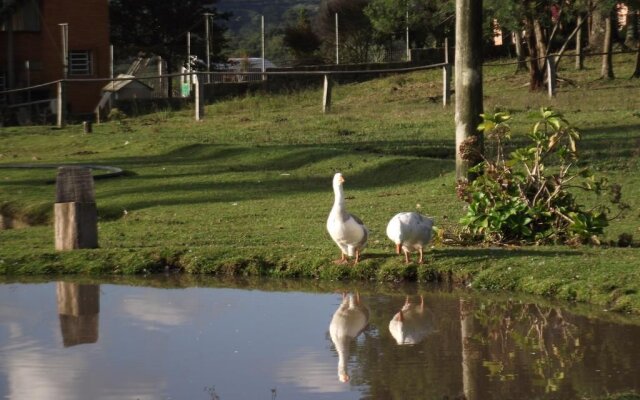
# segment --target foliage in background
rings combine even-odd
[[[113,0],[109,2],[110,10],[111,40],[119,54],[136,54],[140,51],[160,56],[167,62],[167,72],[171,73],[187,59],[187,33],[192,31],[192,54],[200,53],[204,55],[204,51],[196,52],[196,47],[205,49],[205,13],[213,13],[213,23],[210,27],[210,33],[212,41],[211,51],[213,56],[219,55],[225,46],[224,29],[220,23],[229,16],[223,13],[218,13],[215,7],[216,0],[166,0],[161,2],[153,0]]]
[[[364,10],[376,32],[376,36],[382,40],[392,38],[405,41],[407,23],[409,27],[409,35],[412,48],[417,48],[441,46],[445,38],[453,39],[455,31],[454,4],[453,0],[434,2],[415,0],[372,0]]]
[[[285,27],[284,32],[283,44],[290,49],[297,63],[321,62],[318,52],[321,45],[321,39],[312,28],[309,14],[305,8],[299,8],[297,19],[295,24],[290,24]]]
[[[338,14],[339,41],[340,51],[340,62],[350,63],[367,62],[370,49],[374,43],[373,30],[369,18],[363,13],[369,2],[368,0],[321,0],[317,21],[318,33],[323,41],[323,51],[327,59],[335,59],[335,15]]]
[[[467,213],[460,222],[473,234],[489,242],[500,243],[571,243],[598,242],[597,238],[608,224],[608,217],[611,211],[607,205],[616,204],[622,208],[620,186],[608,183],[607,178],[596,178],[587,166],[579,164],[577,146],[581,134],[561,114],[548,108],[541,108],[541,120],[534,124],[528,135],[531,143],[516,149],[507,157],[504,143],[511,139],[511,129],[507,123],[511,116],[505,112],[482,115],[484,122],[478,127],[495,146],[495,157],[479,155],[467,150],[474,146],[462,146],[461,150],[466,158],[482,157],[482,161],[473,170],[479,177],[470,184],[458,183],[458,195],[469,204]],[[600,201],[590,208],[578,202],[576,194],[579,190],[596,195]],[[610,195],[608,202],[602,201],[605,193]]]

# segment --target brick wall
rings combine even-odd
[[[30,73],[30,81],[32,85],[61,79],[63,75],[61,30],[58,23],[69,23],[68,34],[69,50],[87,50],[91,52],[92,62],[92,74],[84,76],[68,76],[72,78],[109,78],[109,27],[108,0],[40,0],[40,9],[42,20],[40,32],[14,32],[14,65],[17,88],[26,86],[27,74],[24,61],[29,60],[32,67]],[[99,100],[100,90],[104,83],[67,84],[68,90],[67,97],[70,113],[84,113],[91,112]],[[6,33],[0,31],[0,66],[6,67]]]

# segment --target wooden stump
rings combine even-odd
[[[97,208],[95,202],[93,179],[90,169],[82,167],[59,167],[58,172],[56,191],[56,202],[54,206],[55,221],[54,225],[55,235],[55,250],[67,250],[98,247],[97,230]]]
[[[83,131],[85,134],[90,133],[92,133],[92,122],[90,121],[83,121]]]

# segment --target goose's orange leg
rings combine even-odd
[[[338,264],[338,265],[347,263],[348,261],[345,254],[343,253],[341,253],[341,258],[337,260],[334,261],[334,264]]]

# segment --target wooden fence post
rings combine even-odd
[[[324,77],[324,82],[323,105],[323,113],[326,113],[325,114],[329,112],[331,107],[331,94],[333,83],[329,75],[330,74],[325,74]]]
[[[93,179],[90,168],[68,166],[58,168],[58,172],[56,184],[56,201],[54,208],[55,247],[58,251],[98,247],[97,230],[97,209],[95,199]]]
[[[65,89],[64,80],[60,80],[57,84],[57,128],[63,128],[66,123],[66,96]]]
[[[547,75],[548,97],[550,98],[554,97],[556,93],[556,83],[557,77],[555,59],[555,55],[549,55],[547,58]]]
[[[204,91],[203,80],[199,78],[199,74],[193,74],[193,78],[195,89],[194,97],[195,101],[195,120],[198,121],[204,119]]]
[[[447,63],[443,68],[443,108],[450,104],[451,92],[450,88],[451,86],[451,75],[452,69],[451,64]]]

